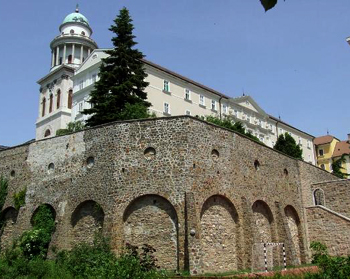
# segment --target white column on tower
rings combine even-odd
[[[72,44],[72,63],[74,64],[75,57],[74,53],[75,55],[75,44]]]
[[[82,65],[83,61],[83,45],[81,45],[80,58],[80,62]]]
[[[66,64],[66,44],[64,44],[63,57],[63,64]]]
[[[59,46],[57,46],[56,55],[56,65],[59,65]]]
[[[51,63],[51,67],[54,67],[55,63],[55,54],[53,50],[52,51],[52,56]]]
[[[91,51],[90,47],[89,49],[88,47],[88,57],[90,55]]]

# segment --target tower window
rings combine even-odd
[[[75,33],[73,29],[71,29],[70,32],[70,34],[74,34]]]
[[[49,113],[53,112],[52,111],[53,105],[53,94],[50,94],[50,98],[49,109]]]
[[[60,108],[60,104],[61,92],[59,89],[57,92],[57,95],[56,106],[58,110]]]
[[[49,129],[48,128],[45,132],[44,137],[47,137],[51,135],[51,133]]]
[[[71,64],[72,62],[72,55],[68,55],[68,64]]]
[[[85,32],[83,31],[82,30],[81,35],[85,36]]]
[[[73,91],[71,90],[69,90],[68,97],[68,108],[71,109],[72,107],[72,99]]]
[[[45,97],[42,102],[42,117],[46,116],[45,115],[46,100]]]

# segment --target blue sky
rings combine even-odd
[[[315,136],[325,135],[327,130],[340,139],[346,139],[349,130],[350,48],[345,39],[350,35],[350,0],[327,1],[323,0],[292,0],[282,1],[273,9],[265,13],[258,0],[165,0],[138,0],[62,1],[24,0],[10,1],[0,0],[0,28],[1,32],[0,53],[0,145],[17,145],[35,137],[35,122],[38,115],[39,87],[35,82],[48,73],[50,65],[50,42],[58,34],[58,28],[65,16],[74,11],[77,1],[80,6],[80,11],[87,17],[94,32],[93,37],[101,49],[111,47],[112,32],[107,30],[123,5],[128,8],[133,19],[139,48],[145,54],[147,59],[204,84],[232,97],[240,96],[244,92],[252,96],[265,111]]]

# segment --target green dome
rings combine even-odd
[[[86,17],[80,13],[78,12],[74,12],[66,16],[62,24],[69,23],[81,23],[87,26],[89,26],[89,23]]]

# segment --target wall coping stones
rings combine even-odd
[[[332,210],[326,207],[319,205],[314,206],[306,207],[306,209],[311,209],[318,208],[323,209],[323,210],[328,212],[341,218],[349,222],[350,222],[350,218],[347,217]]]

